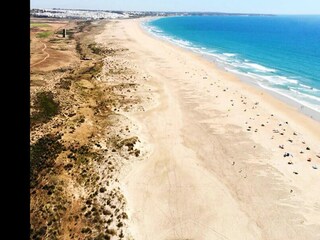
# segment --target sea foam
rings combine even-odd
[[[237,44],[246,44],[246,42],[241,42],[241,34],[233,40],[229,39],[228,45],[221,41],[211,45],[210,41],[217,39],[221,25],[217,24],[217,30],[213,32],[209,31],[205,34],[197,28],[201,28],[205,25],[196,25],[193,30],[191,26],[193,24],[192,20],[202,22],[206,22],[214,25],[217,19],[224,22],[231,18],[224,17],[218,18],[212,17],[204,18],[198,17],[190,18],[179,17],[181,18],[164,18],[148,22],[143,26],[151,33],[156,36],[171,42],[179,46],[202,55],[208,59],[217,63],[227,70],[231,72],[249,79],[261,87],[277,93],[314,110],[320,112],[320,83],[319,87],[315,86],[312,81],[301,73],[310,72],[316,67],[316,61],[312,63],[315,66],[308,71],[300,71],[300,76],[295,68],[287,70],[284,64],[289,58],[290,64],[294,64],[302,59],[296,57],[288,58],[289,53],[283,52],[283,60],[279,66],[273,64],[280,59],[268,55],[276,53],[278,54],[281,48],[276,51],[266,44],[266,48],[261,48],[265,45],[258,44],[260,53],[251,54],[252,58],[248,55],[244,54],[242,47],[238,47]],[[234,22],[234,32],[227,32],[235,35],[239,32],[238,25]],[[270,59],[274,59],[269,66],[264,64],[264,57]],[[247,20],[251,25],[255,18],[251,17]],[[261,29],[257,29],[253,39],[256,37]],[[185,23],[185,33],[180,29]],[[233,46],[233,51],[228,51],[229,46]],[[175,30],[174,26],[179,27],[179,33]],[[270,38],[275,38],[279,36],[275,35],[270,36]],[[263,41],[267,40],[263,34]],[[235,51],[235,45],[239,51]],[[300,64],[300,68],[306,64]],[[227,34],[222,31],[221,35]],[[271,26],[271,33],[274,26]],[[195,34],[190,34],[191,30]],[[216,38],[211,38],[214,34]],[[255,59],[257,55],[260,59]],[[197,38],[198,34],[202,37]],[[223,36],[222,40],[227,37]],[[239,19],[236,21],[244,21]],[[264,50],[266,55],[263,55]]]

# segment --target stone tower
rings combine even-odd
[[[65,38],[67,34],[67,32],[65,28],[64,27],[62,34],[63,38]]]

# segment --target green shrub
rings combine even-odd
[[[45,31],[43,32],[37,33],[37,35],[35,35],[39,38],[46,38],[52,35],[54,33],[51,31]]]
[[[35,112],[31,118],[31,127],[39,123],[44,123],[48,121],[53,117],[59,113],[59,102],[54,101],[54,97],[52,92],[39,92],[36,96],[36,98],[34,104]]]
[[[30,25],[31,29],[33,27],[50,27],[50,25],[44,23],[38,22],[34,22],[30,23]]]
[[[38,182],[38,177],[40,173],[42,170],[50,168],[54,166],[54,162],[56,158],[60,153],[63,149],[63,145],[58,141],[61,137],[62,136],[57,136],[51,135],[50,134],[41,138],[34,144],[30,146],[30,187],[32,188],[36,186]]]

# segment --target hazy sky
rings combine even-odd
[[[119,10],[140,10],[163,11],[206,11],[227,12],[250,13],[272,13],[295,14],[320,14],[320,0],[111,0],[113,1],[107,0],[31,0],[31,8],[64,8],[87,9]]]

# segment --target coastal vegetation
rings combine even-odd
[[[68,28],[73,34],[65,38],[61,38],[58,31],[54,31],[55,27],[52,23],[52,33],[41,39],[55,59],[49,57],[31,69],[30,156],[30,228],[31,239],[109,239],[113,237],[130,239],[130,234],[127,230],[127,222],[126,201],[118,184],[118,175],[121,168],[131,159],[137,159],[141,155],[140,151],[136,146],[139,140],[130,130],[131,126],[127,121],[126,117],[119,113],[119,109],[129,111],[139,105],[140,99],[134,95],[138,88],[137,84],[132,83],[133,71],[124,66],[116,57],[129,50],[101,45],[95,42],[93,36],[103,29],[104,24],[94,25],[87,21],[81,22],[69,21]],[[37,38],[43,30],[40,23],[32,32],[31,61],[38,56],[42,46]],[[107,58],[109,63],[108,71],[104,71],[104,62]],[[124,93],[131,93],[130,99],[126,99]],[[67,49],[66,53],[62,53],[61,48]],[[75,54],[78,58],[69,58]],[[113,84],[107,82],[112,78]],[[120,133],[116,128],[121,128]]]
[[[52,168],[54,165],[54,161],[59,154],[60,154],[63,149],[63,145],[58,141],[62,138],[59,135],[55,136],[51,134],[48,134],[39,139],[38,141],[30,146],[30,187],[33,188],[37,186],[38,176],[41,176],[40,172]]]
[[[38,38],[47,38],[53,34],[53,32],[51,31],[42,31],[44,32],[39,32],[37,35]]]
[[[31,22],[30,25],[30,27],[50,27],[48,24],[39,22]]]
[[[33,126],[37,124],[38,123],[44,123],[48,121],[53,117],[58,114],[59,110],[59,102],[54,100],[54,96],[52,92],[38,92],[36,95],[34,102],[34,112],[31,117],[31,126]]]

